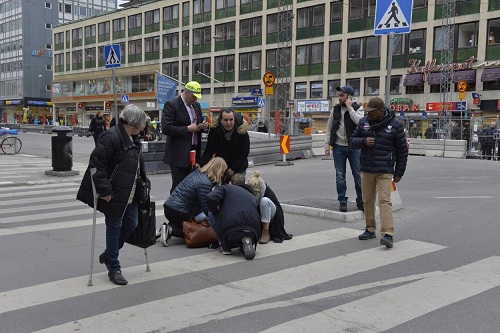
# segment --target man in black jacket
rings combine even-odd
[[[408,151],[406,138],[402,124],[395,117],[394,113],[387,107],[382,99],[375,97],[370,100],[365,108],[367,116],[361,119],[351,138],[351,143],[354,147],[361,148],[361,174],[366,227],[365,231],[359,237],[360,241],[375,238],[376,225],[375,220],[375,198],[378,191],[382,239],[380,243],[392,249],[394,230],[393,224],[392,203],[390,197],[392,182],[398,183],[404,174],[407,162]]]
[[[244,253],[245,258],[249,260],[253,259],[255,255],[256,243],[260,236],[261,229],[260,218],[255,198],[250,187],[244,184],[235,185],[229,184],[215,188],[207,197],[207,202],[209,210],[209,216],[211,225],[219,240],[224,254],[231,254],[231,248],[235,245],[240,246]]]
[[[202,119],[202,111],[197,99],[202,97],[200,84],[194,80],[185,84],[184,89],[180,96],[165,103],[162,113],[162,131],[166,136],[166,149],[164,158],[164,162],[170,166],[172,181],[171,193],[180,182],[191,172],[192,168],[190,160],[190,150],[196,150],[196,161],[199,161],[201,156],[201,135],[202,131],[208,128],[208,124]]]
[[[329,118],[327,128],[325,139],[325,154],[330,155],[330,146],[332,149],[333,159],[336,172],[336,188],[341,212],[347,212],[347,205],[348,197],[346,197],[347,186],[346,183],[346,164],[348,159],[349,161],[355,184],[357,206],[359,210],[364,210],[362,196],[359,158],[360,156],[360,150],[351,146],[349,140],[363,114],[362,107],[351,100],[355,90],[350,86],[336,87],[338,93],[339,103],[334,106]]]
[[[207,141],[207,145],[199,164],[203,167],[214,155],[224,159],[228,166],[226,173],[227,180],[236,173],[245,174],[248,164],[248,158],[250,147],[250,141],[248,131],[248,124],[239,113],[234,112],[232,109],[222,109],[218,121],[218,125],[210,131]]]

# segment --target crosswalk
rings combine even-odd
[[[148,248],[152,272],[146,272],[142,250],[129,246],[123,249],[124,274],[130,284],[122,288],[109,282],[105,268],[96,261],[92,287],[87,286],[92,210],[75,200],[78,182],[3,187],[0,205],[0,268],[0,331],[7,332],[276,332],[381,332],[410,323],[415,319],[458,303],[500,286],[500,257],[490,256],[456,266],[435,270],[436,262],[425,268],[425,263],[439,260],[446,246],[409,239],[398,241],[391,251],[374,243],[354,241],[360,231],[349,227],[339,227],[318,231],[311,227],[309,231],[281,244],[259,245],[255,260],[246,261],[234,250],[234,256],[225,256],[211,249],[186,249],[179,239],[167,248],[158,245]],[[98,248],[102,250],[104,239],[104,218],[98,214]],[[158,223],[164,220],[161,201],[157,200]],[[297,217],[286,216],[290,222]],[[27,264],[37,267],[35,272]],[[64,267],[56,271],[50,267]]]

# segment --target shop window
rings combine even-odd
[[[477,46],[478,23],[479,22],[472,22],[470,23],[459,24],[457,28],[458,33],[457,38],[458,39],[457,44],[457,48],[466,48],[473,47]]]
[[[329,80],[328,83],[328,98],[334,98],[337,96],[337,92],[336,87],[342,86],[340,84],[340,80]]]
[[[295,99],[306,99],[307,97],[306,91],[307,89],[307,83],[305,82],[301,82],[299,83],[295,83]]]
[[[355,96],[359,96],[360,94],[360,79],[348,79],[345,84],[351,86],[354,90],[354,94]]]
[[[424,92],[424,86],[406,86],[406,93],[409,94],[423,94]]]
[[[367,95],[379,95],[380,93],[380,78],[378,77],[374,78],[365,78],[365,87],[364,94]]]
[[[488,90],[500,90],[500,81],[491,81],[489,82],[483,82],[483,90],[487,91]]]

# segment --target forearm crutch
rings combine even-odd
[[[93,195],[93,216],[92,237],[91,244],[90,267],[90,273],[88,282],[88,286],[93,286],[92,278],[93,270],[94,257],[95,239],[96,229],[97,209],[97,205],[98,195],[96,190],[94,181],[93,177],[96,173],[97,169],[95,168],[91,168],[90,171],[92,187]]]

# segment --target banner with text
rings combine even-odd
[[[174,81],[160,74],[157,74],[157,99],[159,110],[162,110],[166,102],[172,99],[176,96],[177,82]]]

